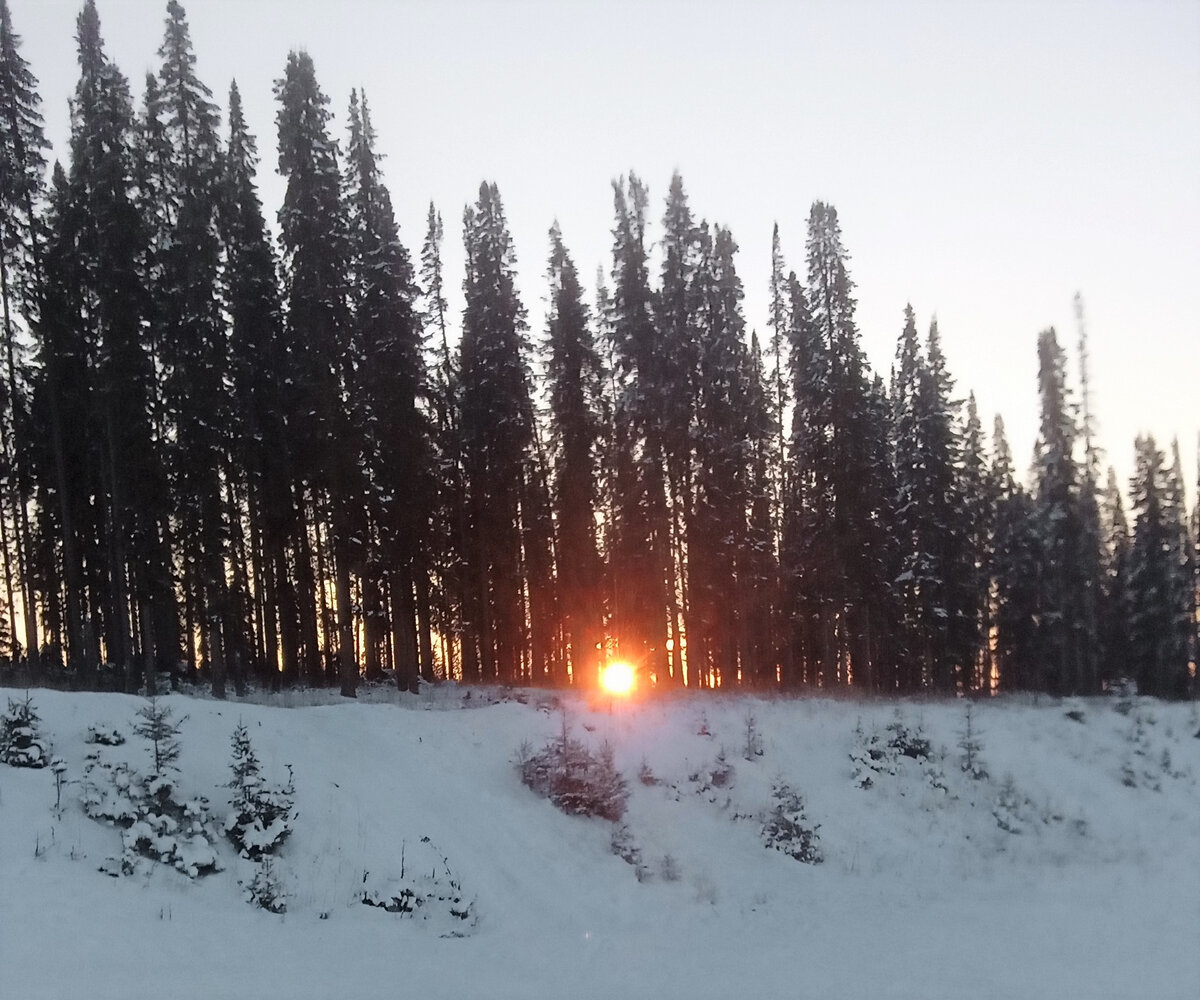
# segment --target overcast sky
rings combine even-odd
[[[454,313],[461,309],[461,212],[484,178],[498,182],[516,243],[522,293],[536,333],[541,333],[548,229],[556,217],[584,278],[609,265],[613,178],[632,169],[650,185],[655,234],[671,172],[681,170],[695,215],[728,225],[737,239],[748,326],[765,331],[771,224],[778,220],[789,265],[804,274],[803,248],[808,207],[818,197],[837,205],[859,300],[858,321],[871,363],[887,377],[906,302],[914,304],[923,333],[936,312],[952,372],[963,395],[974,388],[987,430],[997,409],[1004,415],[1019,468],[1026,468],[1037,430],[1036,336],[1052,324],[1075,355],[1074,292],[1085,297],[1094,403],[1104,444],[1123,477],[1131,471],[1133,437],[1148,430],[1165,446],[1179,434],[1193,499],[1200,412],[1200,4],[1198,0],[1103,2],[640,2],[569,0],[402,2],[351,0],[191,0],[186,4],[201,76],[223,105],[235,76],[263,155],[262,194],[272,219],[283,195],[275,169],[273,82],[293,47],[310,51],[342,139],[350,88],[366,89],[405,243],[418,254],[430,200],[443,212]],[[15,27],[40,83],[49,134],[62,157],[75,79],[74,20],[83,0],[9,0]],[[157,69],[166,0],[98,0],[105,46],[140,95],[145,72]]]

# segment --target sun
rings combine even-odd
[[[618,695],[623,696],[631,693],[635,685],[635,671],[633,666],[627,662],[621,661],[614,661],[602,669],[600,681],[602,688],[611,695]]]

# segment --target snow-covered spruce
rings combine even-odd
[[[26,695],[24,699],[8,699],[8,712],[0,718],[0,762],[16,767],[45,768],[49,762],[48,743],[40,732],[40,720],[30,696]]]
[[[274,853],[289,835],[295,816],[293,805],[294,786],[290,766],[287,785],[277,787],[268,786],[261,774],[261,766],[244,724],[239,723],[233,735],[231,768],[233,777],[228,786],[233,792],[224,825],[225,833],[243,858],[257,860]]]
[[[154,770],[148,777],[140,774],[123,762],[109,763],[98,748],[90,753],[85,771],[82,801],[86,814],[93,818],[122,828],[122,852],[120,858],[109,858],[100,869],[112,875],[129,875],[143,869],[147,861],[166,864],[193,878],[220,870],[209,819],[207,798],[180,799],[173,773],[181,751],[178,723],[166,703],[152,696],[137,714],[140,721],[134,724],[133,731],[146,740]]]
[[[247,901],[256,906],[275,914],[286,913],[286,895],[270,854],[265,855],[256,866],[254,878],[246,885]]]
[[[975,780],[986,780],[988,775],[981,759],[983,749],[980,732],[975,723],[972,703],[966,701],[964,725],[959,735],[958,746],[961,751],[960,766],[963,773]]]
[[[865,733],[860,722],[855,727],[855,743],[850,754],[852,765],[852,781],[857,787],[865,789],[870,788],[875,784],[877,775],[894,775],[896,771],[896,762],[894,753],[878,732]]]
[[[133,724],[133,732],[147,741],[152,761],[152,773],[157,776],[178,768],[175,766],[181,751],[180,738],[180,726],[186,717],[176,721],[168,704],[152,693],[137,713],[138,721]]]
[[[520,750],[518,764],[522,782],[536,793],[548,798],[562,811],[573,815],[596,816],[615,822],[624,815],[629,793],[625,778],[615,769],[612,747],[606,743],[595,753],[581,742],[570,738],[565,725],[561,735],[551,741],[541,750],[531,755],[525,746]]]
[[[177,789],[172,779],[161,775],[144,777],[122,762],[113,764],[93,753],[85,770],[82,803],[86,814],[94,819],[122,828],[122,852],[120,858],[109,858],[100,869],[111,875],[129,875],[143,869],[146,861],[164,863],[192,878],[218,871],[219,864],[210,829],[207,798],[199,797],[184,800],[177,797]]]
[[[775,781],[772,787],[773,806],[764,814],[761,837],[765,846],[782,852],[803,863],[818,864],[824,860],[818,836],[819,825],[813,823],[806,817],[803,797],[783,781]]]
[[[1007,833],[1020,834],[1029,829],[1032,820],[1031,813],[1032,805],[1027,798],[1020,794],[1011,775],[1007,775],[997,791],[992,812],[998,827]]]
[[[853,765],[851,779],[857,787],[867,789],[873,786],[880,775],[895,775],[902,760],[907,757],[920,765],[931,787],[946,792],[945,779],[939,766],[929,764],[934,755],[930,742],[920,725],[911,730],[898,715],[886,728],[886,738],[875,731],[865,733],[860,722],[856,725],[854,746],[849,754]]]

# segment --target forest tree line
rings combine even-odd
[[[276,85],[278,170],[287,186],[273,233],[255,185],[258,154],[234,83],[224,115],[198,77],[184,9],[170,0],[157,73],[149,73],[137,108],[127,79],[105,54],[95,2],[86,0],[77,22],[78,70],[66,163],[50,166],[36,81],[0,0],[0,291],[3,299],[0,494],[4,660],[32,680],[135,689],[161,675],[226,685],[339,684],[343,695],[390,673],[403,690],[435,677],[517,684],[593,684],[600,664],[619,655],[657,684],[798,689],[850,685],[870,691],[1094,693],[1127,676],[1147,695],[1189,696],[1197,649],[1199,510],[1188,515],[1179,451],[1141,436],[1127,493],[1096,447],[1081,335],[1079,386],[1069,384],[1066,349],[1052,328],[1036,339],[1041,429],[1028,478],[1016,465],[999,416],[986,436],[972,395],[958,396],[935,321],[923,336],[907,307],[887,380],[871,370],[861,346],[847,252],[834,207],[817,201],[809,213],[803,271],[789,270],[774,231],[767,335],[748,334],[732,233],[695,217],[678,174],[671,181],[653,254],[648,187],[633,173],[614,182],[613,260],[590,301],[557,224],[549,232],[546,329],[532,332],[515,281],[515,253],[497,185],[486,182],[462,216],[466,262],[461,323],[450,315],[443,278],[443,220],[433,204],[417,259],[403,245],[380,167],[368,96],[352,92],[340,137],[308,54],[292,52]]]

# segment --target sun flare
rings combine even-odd
[[[624,696],[631,693],[635,685],[635,671],[631,664],[621,661],[616,661],[603,668],[601,675],[601,686],[608,694]]]

